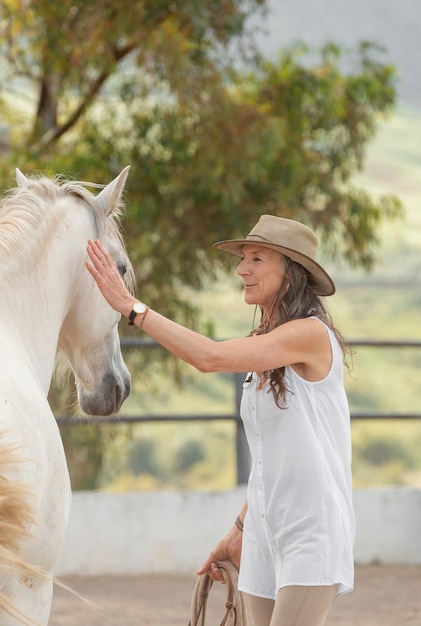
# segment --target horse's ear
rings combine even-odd
[[[16,169],[16,178],[18,187],[24,187],[28,185],[30,181],[29,180],[17,167]]]
[[[107,215],[111,214],[115,210],[119,203],[130,168],[130,166],[126,166],[117,177],[102,190],[96,197],[97,202]]]

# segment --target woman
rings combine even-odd
[[[239,589],[247,594],[254,626],[322,626],[335,596],[353,589],[353,560],[354,520],[352,501],[350,428],[349,410],[343,384],[344,341],[334,327],[320,296],[333,295],[335,287],[327,272],[315,261],[317,241],[312,231],[298,222],[264,214],[246,238],[219,242],[215,247],[241,257],[236,271],[243,280],[246,303],[261,307],[261,324],[249,337],[217,342],[173,322],[147,307],[128,292],[113,262],[98,242],[88,242],[88,253],[92,263],[86,265],[109,304],[172,353],[203,372],[250,372],[244,383],[241,411],[252,459],[246,503],[228,534],[211,553],[198,574],[208,572],[214,580],[223,581],[215,561],[229,558],[239,569]]]

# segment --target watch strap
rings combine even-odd
[[[138,314],[135,310],[132,309],[128,317],[129,320],[128,325],[132,326],[133,324],[134,326],[134,321]]]

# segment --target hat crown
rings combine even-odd
[[[315,260],[318,244],[315,234],[306,226],[297,221],[270,215],[262,215],[257,223],[246,237],[245,243],[249,240],[257,243],[270,244],[286,248],[304,255]]]

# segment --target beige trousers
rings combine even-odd
[[[281,588],[278,593],[275,601],[246,594],[254,626],[323,626],[337,591],[337,585],[331,586],[289,586]]]

